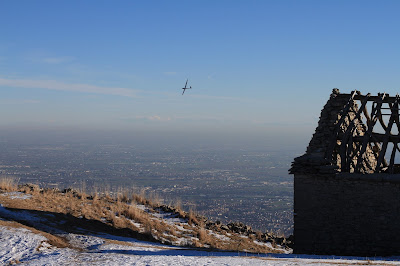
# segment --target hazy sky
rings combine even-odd
[[[297,129],[310,135],[316,126],[320,112],[334,87],[345,93],[355,89],[373,93],[384,91],[394,94],[400,91],[400,15],[400,1],[283,1],[237,1],[233,0],[191,1],[11,1],[0,1],[0,124],[1,128],[53,128],[141,130],[147,131],[214,132],[263,134],[267,132],[282,132],[289,135]],[[186,78],[193,89],[181,95]]]

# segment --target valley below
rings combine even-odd
[[[69,187],[83,189],[89,192],[106,191],[113,193],[126,189],[134,190],[138,193],[143,193],[150,197],[157,198],[167,204],[180,205],[188,211],[192,210],[211,219],[226,223],[240,221],[262,231],[270,231],[288,236],[293,232],[293,180],[287,171],[298,150],[287,150],[255,148],[228,148],[215,146],[211,147],[200,145],[181,146],[173,145],[146,145],[127,143],[122,144],[85,142],[85,144],[73,142],[67,143],[47,142],[43,143],[0,141],[0,175],[17,177],[20,183],[31,183],[46,187],[56,187],[61,189]]]

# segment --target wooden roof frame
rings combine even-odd
[[[340,172],[345,172],[366,173],[362,169],[362,164],[369,163],[365,159],[367,148],[373,148],[376,164],[367,166],[371,169],[367,173],[395,173],[400,172],[395,163],[395,158],[400,150],[400,121],[399,117],[400,99],[399,95],[394,96],[390,96],[386,93],[380,93],[376,96],[367,95],[363,95],[358,91],[354,91],[349,94],[337,94],[338,99],[347,99],[347,103],[340,112],[338,121],[336,122],[331,141],[325,152],[325,158],[333,164],[338,164]],[[378,126],[385,131],[380,133],[375,131]],[[362,128],[362,133],[356,133],[355,128]],[[372,109],[368,112],[367,104],[372,105]],[[392,133],[393,127],[397,127],[397,133]],[[387,146],[392,146],[389,152]],[[386,158],[390,158],[388,163]]]

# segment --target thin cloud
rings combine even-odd
[[[201,99],[217,100],[221,100],[238,101],[251,101],[254,99],[248,98],[231,97],[229,96],[218,96],[206,95],[192,94],[191,97]]]
[[[175,75],[178,73],[176,72],[165,72],[162,74],[170,76]]]
[[[162,117],[158,115],[154,115],[150,116],[137,116],[134,118],[139,119],[154,121],[171,121],[171,118],[169,117]]]
[[[164,123],[173,121],[173,119],[172,118],[168,116],[152,115],[135,115],[137,116],[133,116],[121,117],[120,120],[127,122],[137,122],[139,121],[153,123]]]
[[[63,91],[69,91],[85,93],[92,93],[110,95],[114,95],[133,98],[138,96],[136,96],[137,91],[131,89],[123,88],[105,87],[101,87],[93,85],[85,84],[69,84],[56,81],[52,80],[36,80],[14,79],[8,79],[0,78],[0,86],[7,87],[31,88],[34,89],[43,89]]]
[[[43,62],[50,64],[58,64],[63,63],[70,62],[75,60],[75,58],[70,56],[62,56],[60,57],[51,57],[43,58]]]
[[[40,101],[31,99],[23,99],[19,100],[17,99],[4,99],[0,101],[0,103],[3,105],[10,105],[27,104],[36,104],[40,103]]]

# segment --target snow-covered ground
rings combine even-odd
[[[79,249],[59,248],[49,245],[45,237],[23,228],[16,228],[5,226],[0,226],[0,264],[19,263],[27,265],[306,265],[310,264],[317,265],[399,265],[400,261],[379,259],[369,260],[358,258],[342,258],[307,256],[298,256],[287,254],[270,254],[250,255],[245,253],[225,252],[210,252],[179,247],[173,247],[127,238],[108,235],[84,235],[70,234],[65,237]]]

